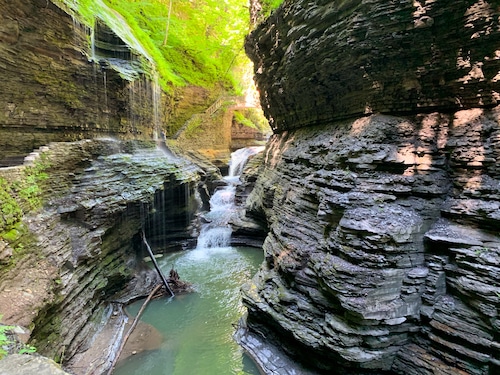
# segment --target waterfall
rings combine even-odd
[[[240,181],[240,176],[248,159],[252,156],[264,149],[264,147],[248,147],[237,150],[231,154],[231,158],[228,176],[224,177],[225,186],[216,189],[210,200],[210,211],[203,216],[205,222],[202,226],[198,240],[197,249],[230,247],[232,230],[230,224],[232,219],[236,213],[236,208],[234,201],[236,188]]]
[[[152,67],[153,74],[152,77],[151,93],[152,99],[153,113],[154,135],[154,140],[157,141],[159,140],[159,136],[161,132],[160,114],[161,96],[161,88],[159,82],[159,76],[156,70]]]
[[[251,147],[242,148],[237,150],[231,154],[231,159],[229,167],[229,177],[235,177],[239,178],[249,158],[259,152],[263,151],[264,147],[262,146],[255,146]]]

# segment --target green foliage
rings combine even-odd
[[[203,120],[202,116],[195,116],[189,123],[184,132],[185,137],[189,139],[194,137],[199,129],[200,131]]]
[[[0,177],[0,200],[1,204],[0,211],[1,211],[0,218],[0,233],[8,230],[12,228],[15,224],[21,220],[22,215],[22,211],[19,205],[13,196],[14,194],[11,187],[5,179]]]
[[[262,11],[261,11],[264,18],[269,16],[272,12],[272,11],[276,9],[282,4],[284,0],[261,0]]]
[[[42,197],[44,182],[48,177],[48,174],[44,171],[50,166],[44,154],[32,165],[25,168],[23,177],[14,183],[13,183],[12,188],[18,200],[19,205],[24,212],[35,210],[41,207],[43,201]]]
[[[22,174],[14,181],[10,183],[4,178],[0,178],[0,237],[13,245],[16,254],[23,254],[26,246],[30,240],[27,229],[21,222],[22,216],[26,213],[39,209],[42,205],[43,201],[44,182],[48,177],[46,170],[50,165],[43,154],[33,165],[25,167]]]
[[[7,347],[8,345],[12,344],[12,342],[6,334],[10,331],[15,327],[0,324],[0,359],[1,359],[6,355],[8,354]],[[0,314],[0,318],[1,320],[1,316]]]
[[[108,23],[126,21],[134,35],[138,39],[149,56],[153,59],[160,76],[160,82],[164,90],[170,91],[172,87],[188,84],[211,88],[222,85],[237,91],[235,85],[240,79],[231,75],[236,70],[231,68],[247,61],[243,48],[244,37],[249,30],[249,17],[246,0],[177,0],[172,2],[172,11],[169,18],[169,0],[58,0],[79,14],[84,22],[93,27],[96,17],[103,19],[113,30],[113,25]],[[120,14],[119,18],[109,12],[108,6]],[[165,37],[168,24],[168,38]]]
[[[234,114],[234,118],[236,122],[245,126],[255,129],[257,129],[257,126],[249,119],[242,113],[239,111],[235,111]]]
[[[8,347],[15,344],[19,348],[17,352],[19,354],[31,354],[37,351],[36,347],[30,345],[17,343],[9,338],[8,333],[12,332],[16,327],[13,326],[0,324],[0,360],[8,354]],[[0,314],[0,322],[2,317]]]
[[[36,347],[29,345],[23,345],[23,346],[20,350],[19,348],[18,354],[32,354],[36,352],[37,351]]]
[[[238,123],[251,128],[256,129],[264,133],[271,132],[267,119],[264,116],[262,112],[256,109],[250,108],[243,112],[239,111],[234,111],[234,118]]]

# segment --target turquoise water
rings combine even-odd
[[[165,338],[159,350],[129,357],[114,371],[113,375],[200,375],[259,374],[257,367],[242,351],[240,347],[233,341],[234,326],[245,311],[241,301],[239,289],[256,271],[263,259],[263,254],[261,249],[227,247],[219,248],[197,249],[185,252],[172,254],[160,259],[160,265],[167,275],[173,265],[183,280],[194,284],[196,293],[178,296],[169,301],[165,299],[152,301],[143,315],[142,320],[154,326]],[[142,301],[129,307],[130,313],[135,315],[140,308]]]

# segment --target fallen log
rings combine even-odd
[[[158,284],[151,292],[147,298],[142,305],[126,335],[125,335],[123,340],[119,348],[111,366],[106,375],[111,375],[122,352],[128,339],[139,321],[140,317],[148,304],[156,292],[161,288],[161,284]]]
[[[145,233],[146,232],[142,231],[142,237],[144,244],[145,244],[149,254],[157,272],[162,280],[165,287],[168,291],[173,298],[175,296],[173,292],[169,286],[167,280],[165,276],[159,267],[151,248],[146,239]]]

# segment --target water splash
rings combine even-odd
[[[198,238],[197,250],[204,249],[229,247],[231,243],[231,235],[232,233],[231,222],[237,212],[235,204],[235,197],[236,187],[240,182],[239,178],[249,158],[264,149],[264,147],[250,147],[237,150],[231,154],[229,173],[224,179],[226,185],[216,190],[210,200],[210,211],[202,217],[206,221],[203,225]]]

